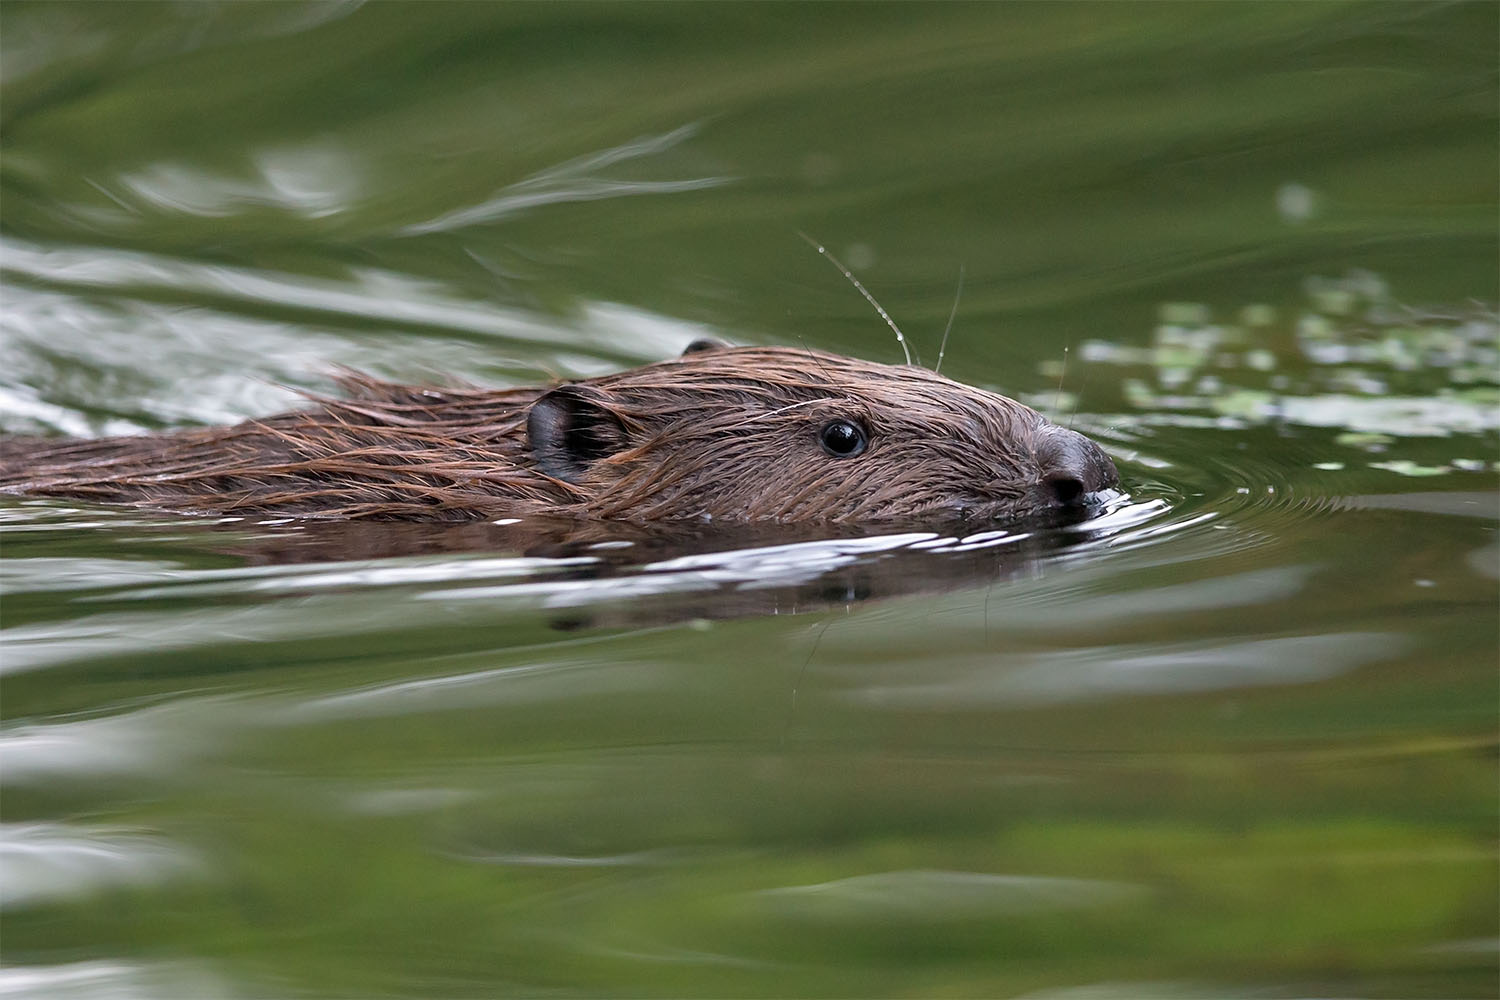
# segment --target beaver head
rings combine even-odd
[[[530,456],[541,473],[577,488],[577,513],[603,518],[837,521],[953,516],[975,519],[1010,518],[1083,505],[1087,495],[1118,483],[1115,465],[1095,443],[1014,400],[962,384],[920,367],[878,364],[801,348],[731,348],[696,344],[679,359],[548,390],[531,404],[525,424]]]

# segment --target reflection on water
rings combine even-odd
[[[878,672],[857,695],[860,699],[875,705],[971,706],[978,703],[1009,704],[1048,704],[1062,701],[1104,699],[1155,693],[1178,693],[1321,681],[1379,659],[1394,657],[1404,646],[1399,636],[1375,634],[1336,634],[1256,640],[1226,644],[1180,644],[1151,647],[1116,647],[1012,657],[1003,673],[983,661],[972,663],[953,680],[942,679],[953,670],[945,664],[935,664],[934,677],[908,686],[880,686]]]
[[[0,970],[0,997],[24,998],[42,996],[64,1000],[151,1000],[165,996],[195,997],[205,1000],[234,996],[235,992],[204,970],[183,965],[147,965],[97,961],[41,966],[12,966]]]
[[[481,204],[447,213],[429,221],[407,225],[400,230],[400,235],[417,235],[458,230],[480,223],[494,223],[512,215],[550,204],[589,201],[635,195],[685,192],[714,187],[730,182],[731,178],[715,177],[645,181],[613,180],[589,175],[616,164],[661,154],[698,132],[697,125],[685,125],[662,135],[641,137],[614,148],[584,156],[540,172],[509,186]]]
[[[330,215],[345,209],[357,199],[356,163],[333,149],[265,150],[255,156],[256,179],[248,181],[217,177],[182,164],[156,163],[138,173],[123,175],[119,182],[131,195],[159,209],[206,217],[231,217],[253,206],[272,206],[313,218]],[[134,214],[140,214],[117,199],[122,208]]]
[[[760,891],[770,905],[782,910],[782,916],[795,921],[830,922],[906,922],[925,923],[969,919],[980,916],[1052,909],[1075,909],[1108,905],[1140,894],[1141,887],[1101,881],[943,871],[893,871],[809,885],[790,886]]]
[[[60,896],[89,895],[111,885],[150,884],[177,870],[190,867],[181,852],[155,838],[118,831],[82,829],[53,824],[5,824],[0,831],[0,908],[8,908],[52,900]]]
[[[11,499],[0,502],[0,777],[0,997],[621,995],[932,996],[1494,996],[1499,953],[1495,686],[1500,360],[1496,80],[1500,15],[1492,5],[426,6],[332,2],[295,5],[6,5],[0,12],[0,429],[85,435],[231,421],[285,409],[343,365],[391,378],[514,385],[656,361],[703,335],[898,359],[901,350],[862,299],[796,238],[816,231],[932,359],[964,272],[944,373],[1019,397],[1100,440],[1121,468],[1123,492],[1081,523],[715,530],[516,522],[451,526],[214,521]]]

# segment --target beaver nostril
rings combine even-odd
[[[1045,485],[1051,492],[1056,504],[1063,506],[1074,506],[1080,504],[1087,491],[1085,484],[1078,478],[1063,476],[1054,476],[1045,480]]]

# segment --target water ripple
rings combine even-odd
[[[1373,632],[1290,636],[1239,641],[1105,645],[1072,650],[1009,654],[1003,662],[984,657],[950,660],[949,680],[932,679],[945,671],[939,663],[928,663],[920,680],[905,682],[895,676],[890,683],[863,685],[845,696],[851,700],[884,707],[957,707],[981,705],[1043,705],[1161,694],[1182,694],[1260,686],[1311,683],[1326,680],[1368,664],[1395,657],[1409,647],[1409,640],[1401,634]]]
[[[11,965],[0,970],[0,1000],[46,997],[50,1000],[161,1000],[168,996],[204,1000],[238,995],[223,980],[202,968],[184,964],[145,964],[97,960],[53,965]]]
[[[536,173],[502,189],[486,202],[445,213],[425,222],[408,225],[399,230],[399,235],[410,236],[458,230],[481,223],[489,223],[546,205],[597,200],[616,197],[685,192],[721,186],[731,182],[731,177],[715,176],[675,180],[637,181],[614,180],[588,176],[591,172],[622,162],[658,154],[675,147],[698,132],[698,123],[691,123],[663,134],[644,136],[618,146],[582,156]]]
[[[330,216],[353,206],[360,192],[355,158],[328,145],[299,148],[288,148],[260,151],[253,158],[258,177],[246,179],[228,177],[184,164],[162,162],[120,177],[120,183],[131,196],[156,208],[199,217],[226,218],[237,214],[247,207],[262,206],[280,209],[311,219]]]
[[[1130,883],[1088,879],[982,873],[962,871],[902,870],[856,876],[819,883],[760,890],[758,896],[797,920],[823,921],[954,920],[1025,914],[1053,910],[1075,910],[1132,902],[1146,895],[1144,887]]]
[[[163,839],[137,832],[114,829],[94,829],[54,823],[0,824],[0,907],[6,908],[82,895],[107,887],[149,885],[177,876],[196,866],[185,850]]]

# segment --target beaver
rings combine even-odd
[[[226,427],[86,440],[16,438],[0,441],[0,492],[138,505],[167,511],[277,517],[458,521],[545,514],[589,519],[820,522],[851,522],[940,517],[990,521],[1085,507],[1092,494],[1118,483],[1115,465],[1095,443],[1011,399],[960,383],[920,367],[874,363],[812,350],[782,347],[735,347],[698,340],[677,358],[605,376],[540,387],[496,389],[411,386],[345,373],[340,379],[344,397],[310,397],[312,407]]]

